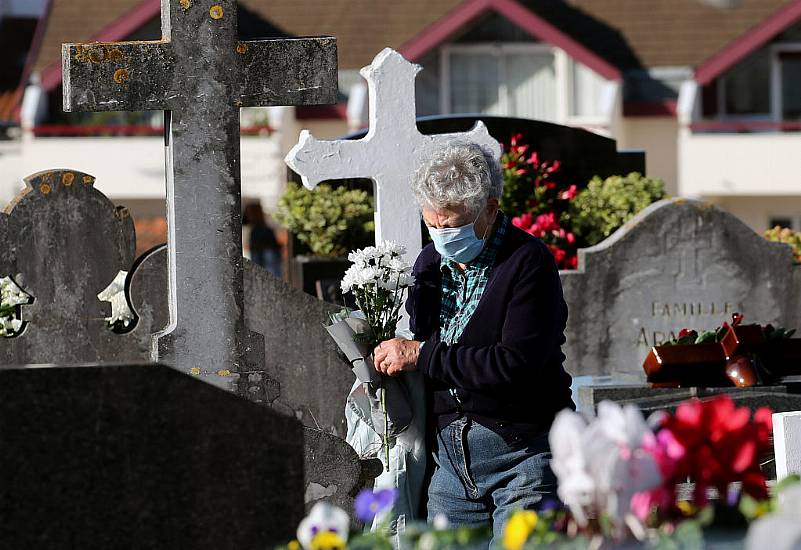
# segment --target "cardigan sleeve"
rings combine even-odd
[[[431,378],[449,386],[473,390],[486,390],[494,387],[511,385],[529,380],[550,363],[559,351],[564,338],[563,333],[566,320],[566,308],[557,267],[549,251],[542,246],[534,253],[528,253],[522,258],[514,276],[508,281],[497,281],[506,284],[506,289],[497,284],[487,289],[496,295],[485,296],[489,307],[505,307],[501,341],[490,346],[474,346],[458,343],[449,345],[430,339],[423,348],[417,363],[418,369]],[[480,317],[470,321],[481,323]],[[481,314],[481,307],[475,313]]]

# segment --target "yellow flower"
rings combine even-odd
[[[345,548],[346,542],[337,534],[330,531],[322,531],[315,535],[311,542],[311,550],[342,550]]]
[[[287,550],[300,550],[300,545],[298,541],[296,540],[291,540],[287,545]]]
[[[189,372],[193,375],[199,375],[201,371],[200,370],[200,369],[196,367],[192,367]]]
[[[695,516],[698,512],[698,508],[691,502],[682,500],[677,503],[677,507],[685,516],[690,517]]]
[[[521,550],[537,524],[538,517],[535,511],[525,511],[521,510],[514,513],[507,522],[504,528],[503,541],[503,545],[506,550]]]

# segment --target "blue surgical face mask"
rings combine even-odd
[[[429,227],[429,233],[436,249],[443,257],[459,263],[468,263],[475,259],[481,252],[484,246],[485,242],[484,238],[479,239],[476,235],[474,227],[478,217],[473,222],[459,227],[451,228],[444,228],[440,229]]]

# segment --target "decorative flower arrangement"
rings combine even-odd
[[[504,550],[522,550],[538,548],[582,549],[608,547],[635,542],[640,547],[667,548],[704,548],[704,528],[729,527],[744,529],[748,522],[778,509],[775,496],[768,498],[765,479],[759,468],[760,459],[770,447],[771,412],[765,407],[752,414],[747,407],[737,407],[730,397],[723,395],[707,400],[692,399],[679,405],[673,414],[657,413],[646,421],[636,407],[604,402],[598,406],[598,416],[589,418],[569,410],[558,413],[550,433],[552,468],[558,480],[558,495],[562,502],[545,500],[538,510],[519,510],[511,514],[503,528],[502,546]],[[389,548],[398,547],[386,525],[380,524],[377,530],[348,539],[342,511],[321,513],[316,506],[297,532],[303,550]],[[446,518],[438,518],[430,525],[412,523],[400,537],[403,548],[422,550],[485,547],[491,536],[490,528],[449,528]],[[356,497],[356,517],[368,525],[374,516],[390,509],[396,493],[364,491]],[[798,523],[798,512],[786,508],[778,520]],[[690,495],[679,494],[679,486],[690,480],[696,487]],[[797,477],[778,484],[778,491],[797,482]]]
[[[22,321],[18,316],[18,306],[30,303],[31,297],[22,290],[9,276],[0,278],[0,337],[12,337],[19,333],[22,327]]]
[[[369,247],[352,252],[347,256],[353,265],[347,270],[341,282],[341,287],[343,294],[350,292],[354,294],[355,299],[369,326],[369,331],[358,336],[365,343],[373,347],[386,340],[394,338],[406,290],[414,284],[411,265],[402,259],[406,251],[404,247],[392,241],[387,241],[374,247]]]
[[[752,517],[767,498],[765,479],[759,468],[759,459],[770,449],[771,411],[765,408],[760,409],[752,416],[748,407],[737,408],[729,396],[722,395],[706,401],[694,399],[680,404],[674,414],[661,414],[651,421],[653,430],[635,407],[604,402],[599,406],[598,417],[588,421],[573,411],[563,411],[557,416],[551,431],[552,467],[559,481],[558,494],[569,510],[566,533],[579,533],[590,539],[624,540],[633,536],[643,542],[653,543],[680,532],[682,537],[697,537],[700,527],[725,516]],[[677,500],[677,487],[689,479],[696,484],[690,500]],[[716,489],[721,498],[712,506],[709,499],[709,488]],[[734,489],[734,482],[741,482],[741,489]]]
[[[593,245],[608,236],[648,204],[665,197],[663,181],[632,173],[625,176],[613,176],[603,180],[597,176],[590,182],[566,182],[562,176],[560,160],[542,160],[539,154],[522,141],[522,134],[515,134],[505,147],[501,161],[505,183],[501,201],[501,208],[511,216],[513,224],[545,242],[551,251],[560,269],[575,269],[577,265],[577,249]]]
[[[407,428],[412,418],[411,406],[404,386],[396,379],[381,374],[375,370],[372,360],[373,349],[381,342],[395,338],[397,326],[407,289],[414,284],[411,265],[404,260],[405,248],[395,242],[389,241],[351,252],[348,257],[352,265],[346,272],[341,282],[342,293],[353,293],[359,310],[354,312],[345,308],[332,316],[326,329],[345,357],[359,381],[367,385],[367,395],[371,405],[370,413],[374,429],[383,439],[383,456],[385,467],[389,468],[389,452],[390,436],[395,436]]]
[[[522,135],[517,134],[512,137],[508,146],[504,144],[504,151],[501,161],[504,178],[504,188],[501,200],[501,208],[511,216],[514,225],[543,240],[553,254],[560,269],[574,269],[577,265],[575,235],[560,224],[570,202],[576,197],[579,190],[576,184],[567,185],[559,181],[561,163],[557,160],[550,161],[541,159],[536,151],[531,151],[528,144],[521,143]]]

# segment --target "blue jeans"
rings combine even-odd
[[[508,444],[497,434],[485,427],[462,416],[438,432],[433,453],[435,468],[428,491],[428,522],[439,514],[444,514],[452,526],[475,526],[492,523],[493,532],[493,547],[500,545],[506,520],[515,510],[536,508],[545,497],[555,497],[556,481],[550,467],[551,455],[548,440],[548,432],[531,433],[521,438],[520,442]]]

